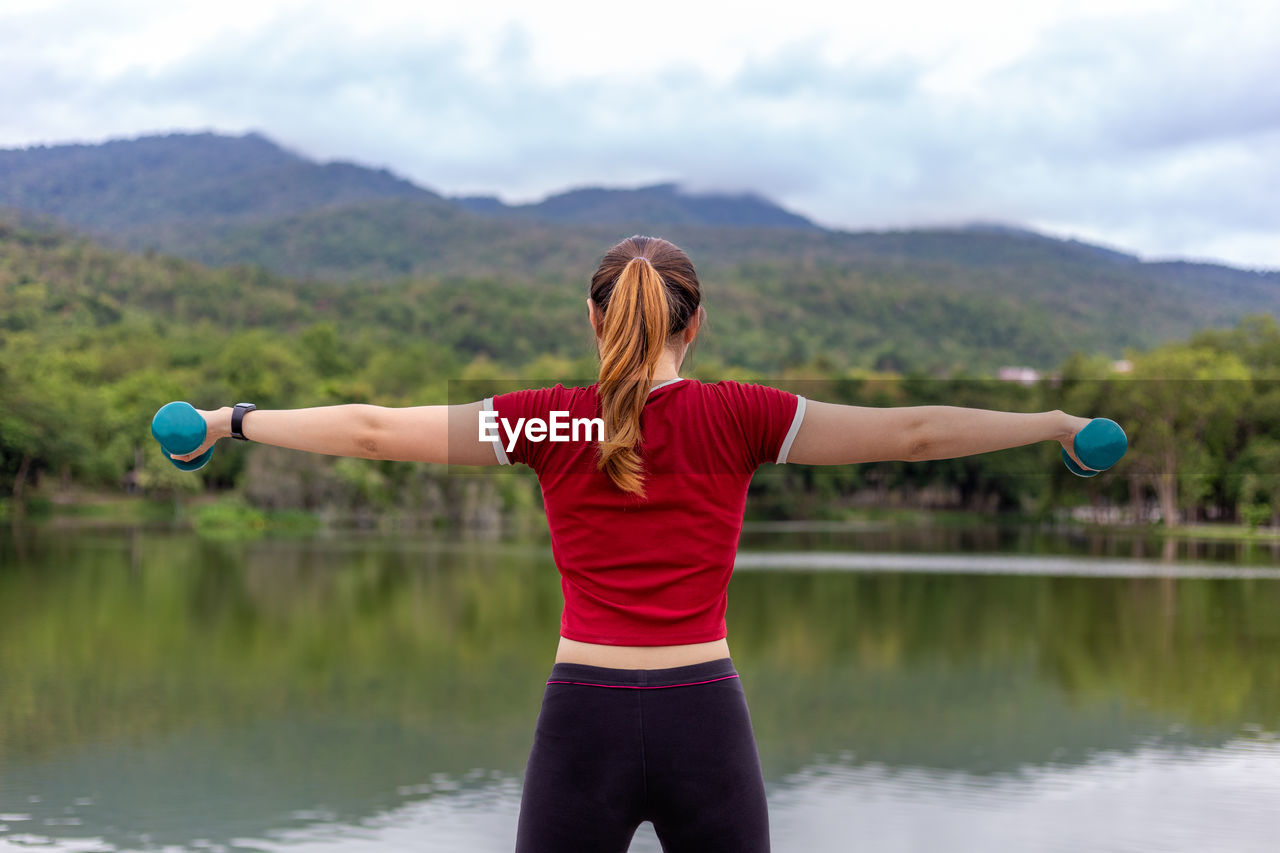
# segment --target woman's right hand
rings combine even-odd
[[[219,438],[230,437],[230,428],[232,407],[223,407],[216,410],[195,410],[205,419],[206,427],[206,439],[198,448],[186,454],[175,454],[170,457],[178,461],[189,461],[198,457],[215,444]]]

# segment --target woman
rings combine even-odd
[[[650,819],[666,851],[764,851],[770,848],[765,790],[743,689],[731,659],[725,631],[726,593],[742,522],[747,487],[755,469],[765,463],[829,464],[950,458],[1058,439],[1066,449],[1087,419],[1053,412],[1013,413],[942,406],[870,408],[813,401],[772,387],[728,381],[705,383],[679,377],[679,368],[705,317],[698,278],[686,253],[665,240],[635,236],[609,249],[592,279],[587,304],[600,358],[599,381],[586,388],[557,386],[501,394],[465,405],[398,408],[358,405],[238,413],[238,438],[325,454],[470,465],[527,464],[538,473],[565,600],[557,655],[547,683],[525,775],[516,851],[625,851],[639,822]],[[182,460],[196,457],[220,437],[232,435],[232,408],[206,412],[209,440]]]

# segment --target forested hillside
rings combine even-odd
[[[593,380],[595,360],[585,321],[585,286],[551,280],[440,276],[363,283],[299,282],[252,267],[207,268],[185,260],[104,249],[83,238],[0,225],[0,471],[0,516],[35,489],[91,487],[161,496],[200,489],[233,490],[258,507],[383,517],[406,512],[423,523],[457,523],[536,506],[538,490],[530,471],[481,470],[466,476],[431,466],[320,457],[265,447],[227,448],[196,476],[176,472],[150,440],[148,425],[158,406],[177,398],[210,408],[245,399],[276,409],[364,401],[395,406],[470,401],[504,387]],[[1055,366],[1062,380],[1029,386],[963,374],[937,356],[955,352],[973,364],[1014,350],[982,350],[980,340],[956,335],[954,328],[981,329],[1028,352],[1056,329],[1052,317],[1032,328],[1015,305],[975,307],[960,294],[898,311],[904,291],[889,281],[846,289],[842,278],[814,279],[782,297],[772,276],[751,277],[748,264],[735,280],[713,277],[711,325],[683,375],[708,381],[729,377],[768,382],[820,399],[866,405],[950,404],[1027,411],[1055,408],[1113,417],[1127,426],[1133,446],[1119,473],[1081,483],[1066,473],[1051,445],[933,463],[848,466],[765,466],[754,481],[753,511],[772,517],[835,517],[860,501],[1046,511],[1061,501],[1104,500],[1130,505],[1136,518],[1159,515],[1266,520],[1280,508],[1280,327],[1266,314],[1227,330],[1201,332],[1189,341],[1131,353],[1133,373],[1112,375],[1109,356],[1080,352]],[[837,335],[862,335],[869,351],[946,367],[935,380],[867,372],[864,353]],[[814,334],[829,335],[830,349],[810,349]]]
[[[476,263],[471,271],[353,282],[301,281],[268,273],[255,266],[207,268],[158,255],[143,256],[104,249],[77,237],[9,228],[1,248],[7,268],[40,285],[41,293],[79,305],[77,310],[107,312],[129,306],[179,326],[208,323],[230,332],[255,327],[286,329],[321,321],[332,322],[346,340],[378,335],[386,340],[433,341],[465,360],[483,356],[511,371],[543,355],[573,360],[592,354],[585,321],[586,273],[572,273],[571,250],[588,251],[586,235],[575,235],[582,245],[561,248],[562,255],[538,255],[539,242],[520,239],[492,248],[488,264]],[[938,375],[993,373],[1000,365],[1021,363],[1050,367],[1074,351],[1122,353],[1115,340],[1138,345],[1142,335],[1115,327],[1113,320],[1090,326],[1098,311],[1056,313],[1001,293],[974,297],[975,282],[938,292],[921,281],[895,273],[890,263],[876,260],[876,273],[859,273],[816,266],[787,269],[750,261],[704,274],[705,303],[710,317],[693,359],[709,367],[736,366],[767,375],[814,364],[823,370],[870,369]],[[438,245],[443,268],[454,251],[446,240]],[[524,257],[529,270],[522,276],[502,270],[520,267]],[[390,245],[382,259],[396,257]]]
[[[1280,273],[1257,273],[1208,264],[1146,263],[1123,253],[1006,227],[851,233],[824,230],[756,195],[687,195],[671,184],[634,190],[576,190],[533,205],[506,206],[493,199],[449,200],[381,171],[348,164],[317,164],[284,150],[260,136],[230,137],[202,134],[0,152],[0,206],[51,217],[118,247],[183,256],[215,267],[252,265],[310,283],[306,303],[322,291],[359,319],[393,304],[398,325],[510,363],[541,351],[573,356],[579,344],[553,332],[577,321],[588,278],[603,249],[630,233],[657,233],[687,248],[702,274],[712,320],[706,343],[717,359],[766,371],[807,363],[933,373],[990,372],[1007,363],[1049,369],[1076,350],[1118,357],[1126,347],[1149,347],[1208,326],[1229,326],[1250,313],[1280,311]],[[529,306],[511,338],[489,333]],[[353,283],[351,299],[320,282]],[[440,317],[473,316],[460,324]]]
[[[197,475],[180,474],[161,457],[146,429],[154,410],[173,398],[210,408],[246,398],[268,408],[359,402],[404,406],[478,399],[496,386],[591,381],[597,369],[584,306],[589,276],[605,247],[633,232],[660,233],[687,248],[700,271],[709,321],[683,374],[708,381],[729,377],[763,381],[829,400],[874,405],[941,403],[1027,411],[1055,408],[1113,417],[1131,426],[1132,450],[1121,475],[1082,483],[1070,478],[1049,446],[935,463],[765,469],[754,482],[756,512],[779,517],[835,515],[859,501],[1034,510],[1085,499],[1128,505],[1132,517],[1266,519],[1280,511],[1280,328],[1280,275],[1189,263],[1148,263],[1119,252],[1002,226],[854,234],[823,230],[757,196],[690,196],[669,185],[630,191],[577,191],[525,206],[452,201],[386,173],[350,164],[313,164],[263,138],[199,135],[0,153],[0,285],[0,491],[0,516],[48,483],[164,495],[204,489],[233,491],[260,508],[382,515],[405,512],[427,523],[459,523],[537,504],[538,488],[529,471],[454,477],[428,466],[322,458],[259,447],[221,453]],[[1062,379],[1030,386],[990,379],[1004,365],[1031,365]],[[1132,374],[1111,374],[1112,360],[1131,359]]]

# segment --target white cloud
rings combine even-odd
[[[232,2],[194,7],[138,0],[104,9],[100,3],[11,3],[0,14],[0,145],[96,139],[173,129],[259,130],[306,154],[385,166],[445,193],[495,192],[516,201],[591,182],[619,186],[674,179],[694,188],[755,189],[829,225],[857,228],[988,220],[1020,222],[1097,239],[1150,255],[1207,257],[1280,268],[1280,86],[1273,34],[1280,31],[1280,7],[1273,3],[1195,4],[1088,2],[942,4],[913,0],[837,13],[813,0],[765,6],[651,2],[640,8],[569,2],[528,5]]]

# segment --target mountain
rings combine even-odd
[[[1126,347],[1145,348],[1208,326],[1229,326],[1250,313],[1280,313],[1280,274],[1205,264],[1146,262],[1122,252],[1003,225],[851,233],[826,230],[755,195],[688,195],[672,183],[632,190],[580,189],[528,205],[507,205],[495,198],[447,199],[384,171],[346,163],[315,164],[255,134],[239,137],[198,134],[0,152],[0,205],[21,211],[8,220],[22,223],[33,214],[51,217],[113,247],[175,255],[217,267],[253,265],[293,279],[342,283],[428,282],[443,295],[456,286],[572,323],[588,278],[606,247],[635,232],[668,237],[690,253],[702,277],[713,330],[725,362],[767,368],[822,356],[834,364],[946,371],[950,366],[984,370],[1007,363],[1054,367],[1074,350],[1120,356]],[[511,343],[523,354],[553,341],[518,333]],[[478,333],[456,343],[466,353],[497,346]]]
[[[491,217],[562,224],[597,224],[750,226],[815,229],[815,224],[755,194],[691,194],[670,183],[630,190],[587,188],[563,193],[531,205],[506,205],[495,197],[444,198],[386,171],[344,162],[316,163],[290,152],[256,132],[237,137],[203,133],[161,135],[89,145],[38,146],[0,151],[0,207],[53,216],[70,225],[136,245],[154,230],[182,223],[209,225],[262,221],[338,205],[393,199],[414,201],[424,209],[465,211]]]
[[[816,225],[804,217],[788,211],[769,200],[755,194],[694,194],[686,192],[673,182],[633,189],[582,188],[551,196],[541,202],[522,205],[507,205],[492,196],[457,197],[452,200],[462,208],[485,216],[521,218],[551,223],[584,225],[605,223],[764,227],[798,229],[818,229]]]
[[[428,206],[449,206],[440,196],[384,171],[342,162],[319,164],[287,151],[259,134],[232,137],[205,133],[156,136],[91,145],[40,146],[0,151],[0,206],[52,216],[65,223],[95,233],[135,242],[153,230],[186,223],[198,226],[267,220],[308,210],[379,199],[411,199]]]

